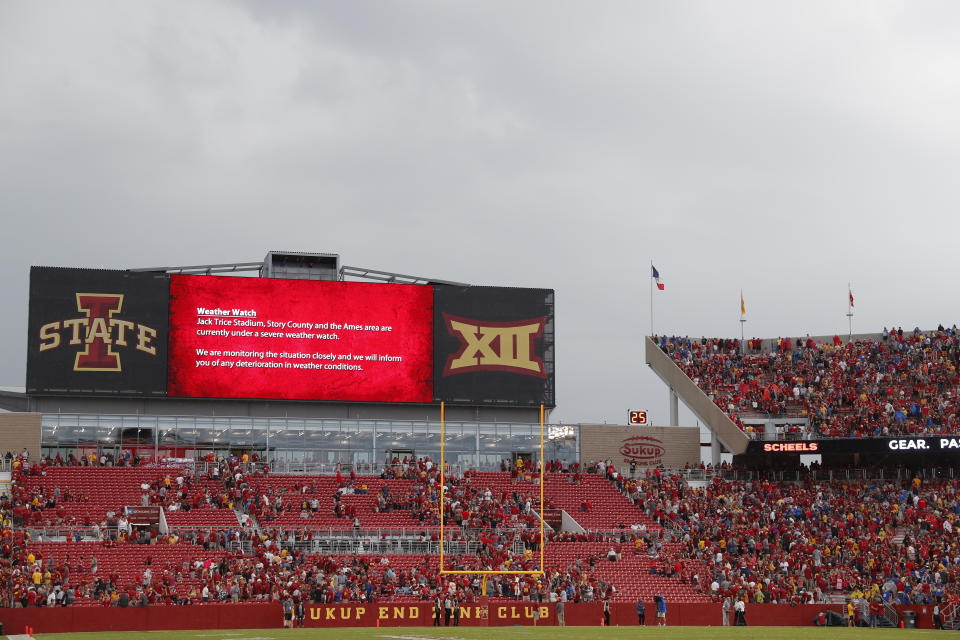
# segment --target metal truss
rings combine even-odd
[[[456,286],[471,286],[466,283],[457,282],[446,280],[408,275],[379,270],[348,266],[341,266],[338,276],[341,281],[348,278],[400,284],[440,284]],[[133,272],[162,272],[178,274],[202,274],[206,275],[247,272],[254,271],[260,272],[264,267],[263,261],[218,264],[138,268],[128,269]]]

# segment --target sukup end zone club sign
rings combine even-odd
[[[435,610],[431,604],[367,604],[309,605],[304,619],[309,627],[389,626],[431,626]],[[555,623],[555,608],[544,604],[518,603],[505,605],[485,604],[468,604],[459,606],[459,625],[464,626],[497,626],[530,624],[536,623],[550,625]]]

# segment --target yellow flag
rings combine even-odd
[[[741,315],[745,315],[745,307],[744,298],[741,290]]]

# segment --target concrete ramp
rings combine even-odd
[[[736,455],[746,452],[749,441],[748,436],[674,363],[672,359],[657,346],[650,337],[645,337],[646,362],[658,376],[717,438],[726,450]]]

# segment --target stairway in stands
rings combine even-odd
[[[0,495],[11,497],[12,493],[12,480],[10,471],[0,472]]]

